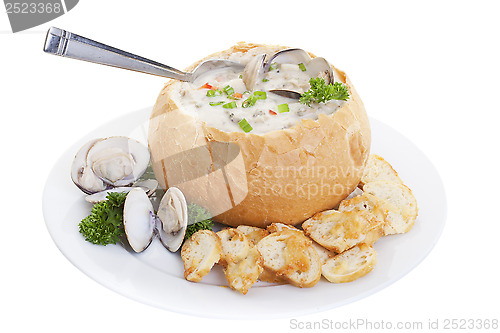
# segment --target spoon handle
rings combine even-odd
[[[192,73],[187,73],[168,66],[115,48],[52,26],[47,33],[44,48],[44,52],[60,56],[121,68],[183,81],[189,81]]]

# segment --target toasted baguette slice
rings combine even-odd
[[[287,230],[272,233],[263,239],[258,243],[257,248],[261,254],[264,260],[264,267],[269,270],[276,273],[276,275],[282,277],[292,284],[298,287],[312,287],[318,282],[321,276],[321,262],[318,254],[312,246],[312,241],[299,232]]]
[[[245,258],[248,254],[250,248],[250,244],[246,236],[240,231],[235,228],[228,228],[217,232],[217,236],[221,239],[222,250],[221,263],[224,265],[230,262],[236,263]]]
[[[287,283],[287,280],[270,269],[263,266],[263,270],[259,276],[259,280],[264,282],[273,283],[280,283],[282,284]]]
[[[369,273],[374,267],[376,263],[376,253],[374,249],[366,244],[362,243],[334,257],[327,260],[322,266],[322,275],[329,281],[333,283],[341,283],[353,281]]]
[[[364,193],[361,195],[351,199],[342,201],[339,207],[339,211],[343,212],[354,211],[363,211],[371,213],[379,220],[385,222],[383,229],[383,235],[387,235],[399,233],[403,233],[407,231],[407,227],[405,219],[400,209],[387,201],[376,197],[368,193]],[[368,245],[372,245],[369,242],[365,240]]]
[[[315,249],[319,256],[321,264],[323,264],[329,259],[337,255],[337,253],[333,251],[329,250],[325,248],[316,242],[314,240],[312,243],[313,248]]]
[[[213,231],[207,230],[201,230],[193,234],[190,239],[186,240],[182,247],[181,254],[185,269],[184,276],[187,280],[195,282],[201,281],[203,277],[209,273],[214,264],[219,261],[222,253],[220,238]]]
[[[398,174],[388,162],[378,155],[371,154],[368,159],[360,183],[361,189],[366,184],[370,182],[381,180],[386,180],[400,184],[404,184],[398,175]]]
[[[288,230],[302,232],[301,230],[293,226],[287,224],[281,223],[273,223],[266,228],[268,232],[272,233],[281,231],[286,230]]]
[[[236,263],[230,261],[224,268],[224,272],[230,287],[234,290],[236,290],[243,294],[246,294],[251,286],[256,282],[263,270],[263,259],[256,247],[252,247],[248,252],[248,255],[243,259]]]
[[[270,234],[268,230],[256,227],[240,225],[236,228],[242,232],[246,235],[250,242],[251,247],[256,246],[262,239]],[[263,267],[263,268],[258,278],[261,281],[272,283],[287,283],[281,276],[279,276],[274,272],[268,269]]]
[[[262,282],[263,281],[274,283],[287,283],[286,279],[281,276],[277,275],[276,273],[269,269],[265,268],[263,272],[259,278]],[[303,231],[293,226],[287,224],[281,223],[273,223],[266,228],[269,233],[273,233],[281,231],[286,230],[303,233]]]
[[[396,233],[401,233],[408,232],[413,226],[418,214],[417,202],[411,190],[406,186],[402,184],[398,184],[388,181],[381,180],[365,184],[364,188],[364,192],[372,195],[380,199],[385,200],[390,204],[398,208],[403,216],[403,221],[399,224],[394,221],[390,223]],[[396,214],[391,215],[395,216]]]
[[[365,212],[341,212],[334,210],[330,210],[315,214],[312,218],[305,221],[302,226],[306,235],[307,235],[326,249],[340,253],[364,241],[368,233],[378,228],[382,228],[383,224],[372,215]]]
[[[249,241],[251,246],[255,246],[259,241],[268,235],[269,235],[269,231],[265,229],[257,227],[242,225],[241,225],[237,227],[237,230],[241,232],[246,236]]]

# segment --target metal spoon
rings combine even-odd
[[[185,72],[174,68],[115,48],[58,28],[52,27],[48,30],[44,46],[44,52],[60,56],[131,70],[188,82],[193,82],[200,76],[210,70],[221,68],[233,68],[238,71],[242,70],[245,66],[237,62],[217,59],[205,61],[198,66],[191,72]]]

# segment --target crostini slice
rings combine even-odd
[[[209,273],[214,264],[218,262],[221,258],[222,250],[220,239],[213,231],[207,230],[200,230],[195,233],[187,240],[184,243],[181,250],[181,257],[183,261],[185,270],[184,275],[185,279],[193,282],[197,282],[201,281],[203,277]]]
[[[329,282],[336,283],[344,283],[353,281],[369,273],[374,267],[376,263],[376,253],[373,247],[366,245],[368,244],[361,243],[352,248],[329,259],[322,265],[322,274]]]
[[[281,231],[272,233],[263,239],[257,244],[257,248],[261,254],[264,260],[264,267],[273,272],[279,277],[283,278],[288,282],[297,287],[312,287],[318,282],[321,276],[321,262],[318,254],[312,246],[312,241],[306,237],[302,233],[291,230],[283,230]]]

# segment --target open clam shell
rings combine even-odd
[[[145,191],[141,188],[136,187],[131,189],[125,200],[123,214],[123,222],[126,236],[130,245],[135,252],[142,252],[149,246],[153,239],[155,233],[156,219],[151,201],[149,199]]]
[[[295,64],[293,65],[303,64],[309,77],[312,78],[320,77],[324,79],[326,84],[333,83],[334,79],[333,71],[329,63],[323,58],[319,57],[313,58],[304,50],[296,48],[289,48],[277,52],[271,55],[259,55],[252,58],[245,68],[243,75],[243,80],[248,90],[253,90],[258,84],[263,76],[270,71],[271,65],[276,64]],[[271,89],[268,91],[285,97],[295,99],[299,99],[303,91],[299,91],[291,89],[285,88]]]
[[[257,80],[264,72],[266,54],[261,54],[252,58],[245,68],[243,72],[242,79],[247,89],[251,91],[254,87]]]
[[[86,161],[88,152],[94,144],[103,139],[94,139],[89,141],[84,145],[80,149],[75,156],[72,164],[71,171],[71,177],[76,186],[80,188],[84,193],[90,194],[105,190],[108,186],[98,177],[94,173],[91,168],[88,166]]]
[[[160,202],[159,208],[157,214],[159,221],[160,219],[161,224],[157,229],[162,244],[170,251],[175,252],[179,249],[183,242],[187,227],[188,220],[187,205],[185,198],[181,191],[177,188],[171,186],[167,191]]]
[[[125,186],[137,180],[147,169],[150,159],[150,154],[148,148],[138,141],[125,137],[116,136],[104,139],[97,142],[89,149],[86,161],[88,166],[91,166],[93,172],[106,183],[115,186]]]
[[[71,177],[74,183],[85,193],[90,194],[110,189],[110,188],[130,185],[143,175],[149,165],[150,157],[149,149],[143,144],[136,140],[125,137],[117,136],[102,139],[102,138],[90,140],[79,150],[74,159],[71,169]]]
[[[156,234],[165,248],[172,252],[176,252],[181,246],[183,242],[187,227],[188,218],[187,211],[187,204],[184,196],[180,190],[173,187],[168,190],[163,197],[160,203],[157,215],[154,214],[153,206],[144,189],[140,187],[135,187],[130,189],[125,201],[123,215],[125,233],[130,245],[135,252],[142,252],[149,246]]]

